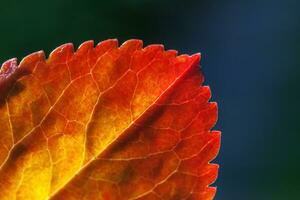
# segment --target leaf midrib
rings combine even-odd
[[[145,113],[147,113],[162,97],[168,93],[166,92],[170,92],[172,88],[180,82],[185,76],[195,65],[195,60],[193,60],[186,70],[182,72],[182,74],[177,77],[153,102],[153,103],[148,106],[142,113],[125,128],[118,136],[107,145],[107,147],[108,147],[114,144],[113,143],[117,142],[120,137],[129,130],[130,130],[135,123],[136,122],[142,119]],[[58,195],[61,190],[71,182],[75,179],[74,178],[86,168],[94,161],[95,161],[97,157],[101,156],[105,151],[107,149],[103,149],[97,156],[93,157],[94,158],[90,160],[75,173],[66,183],[51,194],[50,195],[48,198],[49,200],[55,197],[55,195]],[[191,60],[193,56],[190,56]]]

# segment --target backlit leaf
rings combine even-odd
[[[162,45],[151,45],[143,48],[141,40],[129,40],[118,47],[117,40],[106,40],[95,46],[92,41],[85,42],[74,53],[72,44],[65,44],[54,50],[46,60],[43,51],[30,54],[18,64],[14,58],[2,64],[0,75],[0,198],[9,200],[18,199],[90,199],[118,200],[127,199],[164,199],[168,200],[183,199],[213,199],[216,188],[208,186],[217,178],[218,165],[208,163],[218,154],[220,142],[220,132],[210,130],[217,121],[217,104],[208,102],[211,95],[209,87],[202,85],[204,79],[199,66],[200,54],[177,56],[177,52],[173,50],[165,51]]]

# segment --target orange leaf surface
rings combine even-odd
[[[209,162],[217,156],[220,144],[220,132],[210,130],[217,121],[217,104],[208,102],[211,95],[209,87],[202,86],[203,76],[199,67],[200,54],[177,56],[177,52],[173,50],[165,51],[162,45],[152,45],[142,48],[141,40],[129,40],[118,47],[118,42],[112,39],[101,42],[95,47],[93,41],[84,42],[74,53],[72,44],[65,44],[54,50],[46,60],[43,51],[34,53],[26,57],[18,64],[15,58],[2,64],[0,75],[0,198],[9,200],[18,199],[42,200],[47,199],[90,199],[118,200],[127,199],[164,200],[187,199],[213,199],[216,189],[209,186],[217,178],[218,166]]]

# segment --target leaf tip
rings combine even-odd
[[[192,55],[191,56],[191,57],[194,63],[198,63],[196,64],[200,63],[201,57],[201,53],[196,53]]]

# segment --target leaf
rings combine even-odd
[[[220,142],[220,131],[210,131],[217,119],[217,104],[208,102],[211,94],[208,86],[202,86],[203,76],[199,68],[200,55],[196,54],[192,56],[184,55],[177,56],[174,50],[165,51],[162,45],[152,45],[142,48],[141,40],[130,40],[118,47],[117,40],[106,40],[94,47],[93,41],[84,42],[75,53],[72,44],[65,44],[54,50],[46,60],[42,51],[34,53],[24,58],[18,66],[16,59],[9,60],[3,64],[0,74],[0,192],[0,199],[108,199],[213,199],[216,189],[208,186],[217,178],[218,165],[208,163],[218,154]]]

